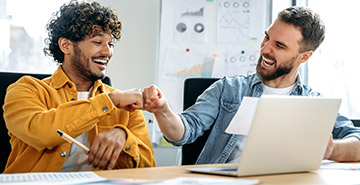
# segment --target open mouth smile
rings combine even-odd
[[[101,70],[105,70],[107,65],[109,61],[109,58],[107,57],[102,57],[100,58],[93,58],[93,62],[98,65],[98,66]]]
[[[107,65],[108,61],[108,59],[94,59],[93,62],[94,62],[101,65]]]
[[[269,67],[275,64],[275,61],[272,60],[264,57],[265,56],[262,56],[263,62],[264,65],[268,67]]]

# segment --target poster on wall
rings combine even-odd
[[[214,57],[204,57],[204,54],[200,52],[188,52],[180,50],[169,48],[166,54],[165,63],[163,69],[163,73],[162,78],[175,79],[198,78],[211,78],[214,64]]]
[[[250,0],[219,0],[218,6],[217,23],[217,43],[231,43],[236,44],[247,43],[249,39],[249,35],[251,23],[250,20],[250,16],[252,12],[251,8],[252,8]]]
[[[168,0],[162,2],[162,8],[159,61],[158,70],[158,85],[167,98],[169,103],[176,112],[181,112],[183,103],[183,85],[186,78],[220,78],[226,75],[246,75],[255,72],[256,65],[260,54],[260,45],[267,25],[266,16],[270,15],[270,11],[269,0]]]
[[[174,30],[173,28],[174,34],[174,42],[207,42],[207,36],[206,13],[206,4],[204,0],[176,0],[174,4]]]

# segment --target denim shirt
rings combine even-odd
[[[255,97],[260,97],[263,92],[263,84],[256,74],[245,76],[241,75],[231,76],[227,76],[222,78],[210,86],[203,94],[199,96],[195,104],[180,114],[182,120],[185,127],[185,132],[183,137],[180,141],[174,142],[170,142],[174,145],[179,146],[195,141],[197,137],[203,135],[204,131],[209,129],[213,126],[212,130],[206,143],[202,151],[197,160],[196,164],[226,163],[230,155],[236,146],[238,142],[245,142],[246,136],[242,135],[225,133],[225,131],[238,109],[244,96]],[[360,129],[354,127],[351,120],[339,114],[338,115],[334,128],[332,132],[334,139],[349,137],[357,137],[360,141]],[[297,82],[293,91],[290,95],[297,96],[321,96],[321,94],[312,91],[310,87],[302,83],[300,76],[298,74],[297,78]]]

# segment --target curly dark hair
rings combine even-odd
[[[49,21],[46,27],[48,34],[48,38],[45,39],[45,43],[46,45],[43,51],[47,55],[54,57],[55,62],[59,64],[63,63],[64,59],[64,53],[60,49],[58,43],[59,38],[63,37],[72,41],[76,42],[81,41],[87,36],[91,36],[101,32],[110,32],[114,39],[119,40],[121,36],[121,31],[122,25],[115,11],[107,7],[105,7],[96,2],[89,3],[85,2],[79,2],[75,0],[71,0],[69,4],[65,4],[60,7],[60,10],[53,14],[53,17]]]
[[[279,20],[293,25],[300,28],[302,35],[303,39],[300,43],[300,52],[309,51],[315,51],[323,41],[325,37],[325,26],[321,19],[319,15],[310,9],[311,8],[294,6],[281,11],[278,15]]]

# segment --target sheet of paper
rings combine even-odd
[[[178,178],[170,179],[168,180],[155,182],[146,184],[147,185],[194,185],[218,185],[222,184],[231,185],[252,185],[260,183],[260,181],[255,179],[255,180],[235,179],[214,178],[206,178],[186,177],[180,177]]]
[[[174,2],[173,21],[174,25],[173,33],[174,41],[179,42],[207,42],[208,38],[208,32],[209,28],[207,23],[208,17],[208,11],[209,5],[206,4],[206,1],[200,0],[195,1],[193,0],[178,0]]]
[[[239,109],[233,118],[229,125],[225,131],[227,133],[231,134],[235,134],[248,135],[251,125],[253,119],[255,114],[256,109],[258,104],[259,98],[253,97],[244,97],[239,108]]]
[[[335,169],[346,170],[360,170],[360,163],[342,163],[328,160],[324,160],[324,162],[323,160],[320,166],[321,169],[333,169],[337,170]]]
[[[36,185],[41,184],[49,184],[53,185],[60,184],[75,184],[89,182],[97,182],[104,181],[108,180],[99,176],[93,172],[63,172],[61,173],[23,173],[5,174],[1,174],[0,177],[0,184],[27,184],[25,185],[32,184]]]

